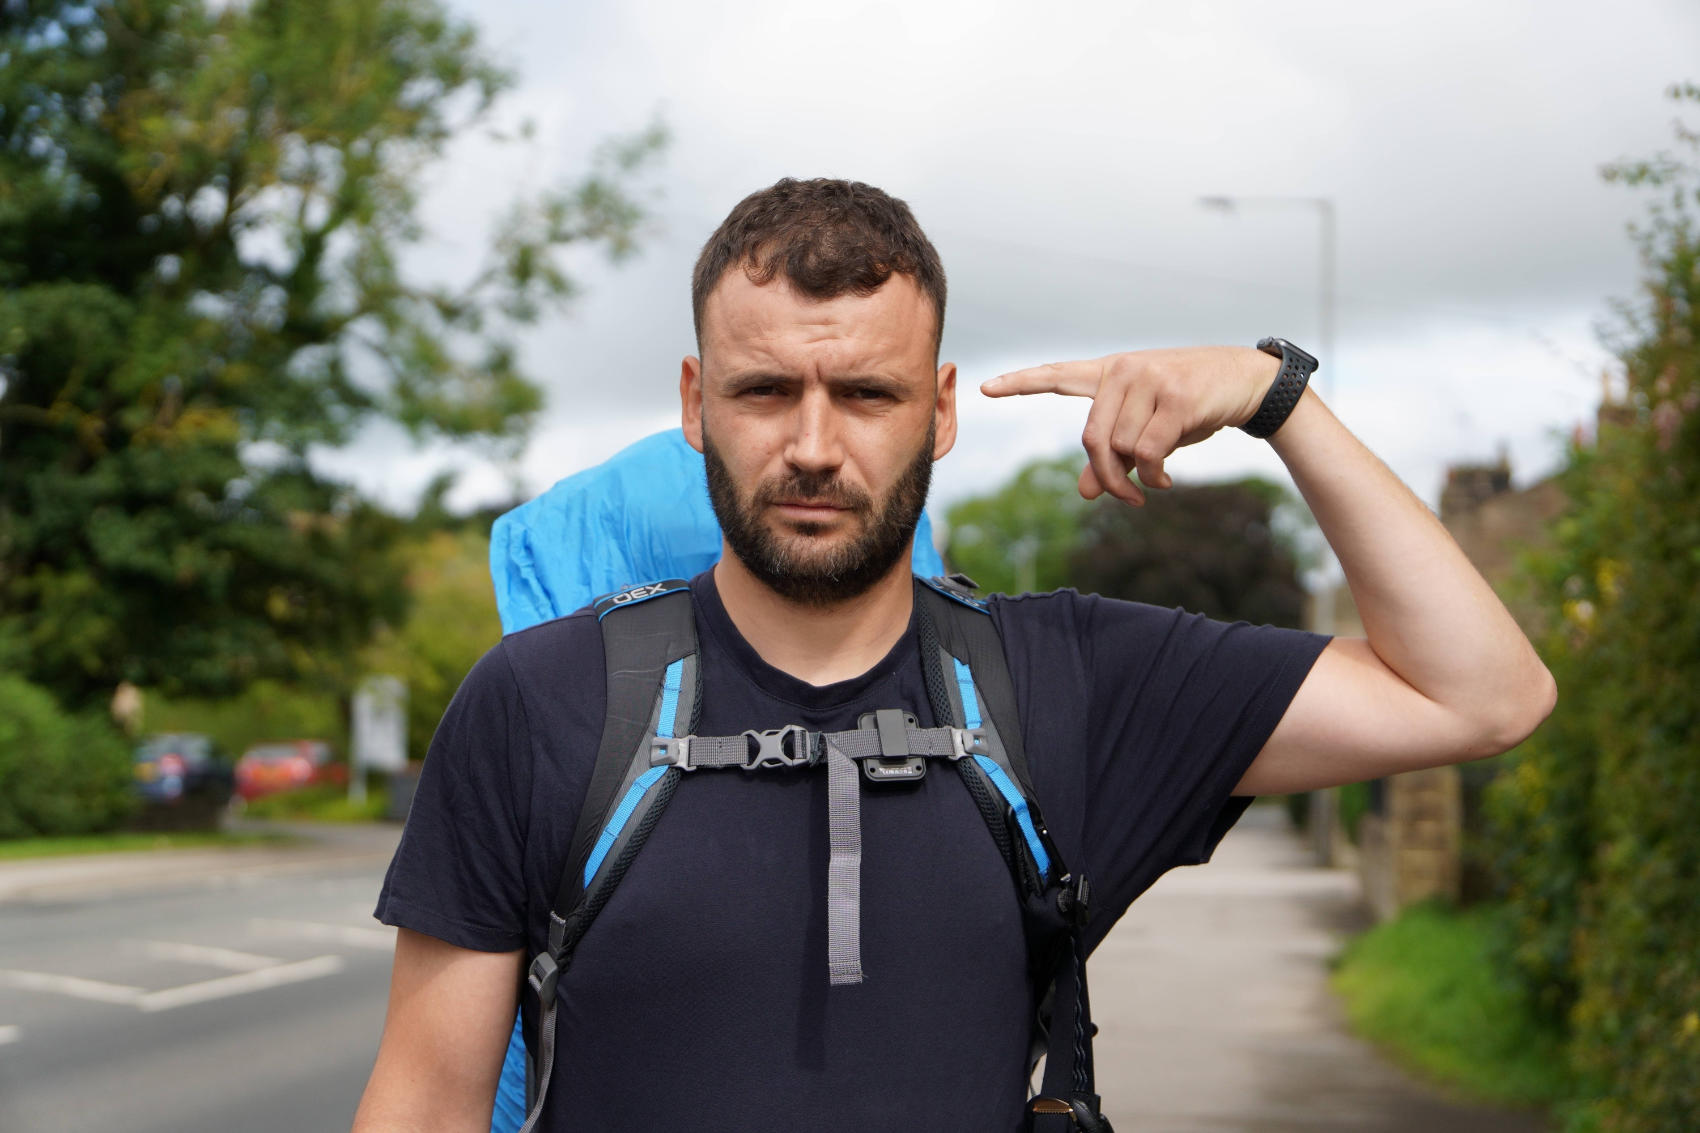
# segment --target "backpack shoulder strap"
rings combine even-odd
[[[1030,1103],[1032,1133],[1110,1133],[1094,1088],[1091,1021],[1082,941],[1090,889],[1083,877],[1070,873],[1057,854],[1039,810],[1026,755],[1013,684],[999,634],[986,605],[975,595],[972,580],[959,575],[918,580],[916,591],[924,673],[936,718],[986,733],[973,757],[957,763],[965,784],[981,808],[995,839],[1016,873],[1022,899],[1031,973],[1041,1006],[1033,1050],[1033,1065],[1042,1052],[1046,1068],[1041,1094]],[[1000,815],[992,788],[1003,802]]]
[[[567,861],[550,914],[548,948],[531,959],[525,983],[534,996],[534,1073],[528,1073],[527,1117],[519,1133],[532,1133],[540,1119],[553,1071],[557,981],[583,933],[616,886],[671,797],[681,772],[666,761],[651,758],[658,745],[691,733],[699,707],[698,647],[689,584],[678,579],[631,587],[594,602],[603,638],[606,682],[604,725],[592,774],[573,834]]]
[[[659,780],[661,769],[651,765],[652,738],[672,738],[690,733],[698,707],[697,638],[688,584],[677,579],[634,587],[600,598],[595,603],[604,646],[606,700],[603,730],[592,775],[583,800],[553,912],[564,916],[578,903],[594,875],[608,857],[607,835],[619,813],[635,785],[653,771]]]

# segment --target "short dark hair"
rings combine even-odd
[[[701,250],[692,277],[693,320],[700,352],[705,306],[710,293],[728,270],[740,266],[752,282],[762,287],[781,274],[802,294],[821,301],[846,294],[871,295],[895,273],[911,277],[935,308],[935,357],[942,337],[947,283],[941,260],[905,202],[865,183],[825,178],[806,180],[783,178],[770,187],[751,194],[734,207]]]

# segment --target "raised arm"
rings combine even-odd
[[[1367,633],[1364,639],[1336,639],[1324,650],[1281,722],[1240,783],[1237,794],[1264,794],[1305,790],[1497,754],[1518,743],[1549,714],[1556,695],[1552,679],[1511,617],[1432,513],[1331,414],[1314,391],[1308,391],[1272,439],[1340,562]],[[1250,420],[1279,370],[1279,360],[1252,348],[1219,348],[1130,352],[1092,361],[1055,364],[1005,375],[981,387],[989,395],[1053,392],[1093,398],[1082,440],[1090,458],[1079,487],[1088,499],[1107,492],[1137,506],[1145,497],[1130,471],[1149,489],[1171,486],[1162,462],[1177,448]]]
[[[523,953],[494,953],[470,951],[404,928],[398,930],[387,1015],[376,1062],[353,1123],[353,1133],[488,1133],[496,1088],[515,1013]]]

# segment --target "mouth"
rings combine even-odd
[[[773,502],[772,507],[787,517],[803,520],[816,521],[828,520],[851,510],[825,501],[801,500],[778,500]]]

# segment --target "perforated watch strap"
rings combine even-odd
[[[1281,359],[1283,365],[1255,415],[1240,428],[1257,439],[1266,439],[1272,436],[1290,416],[1307,386],[1310,377],[1317,367],[1317,360],[1281,339],[1267,338],[1257,344],[1258,350]]]

